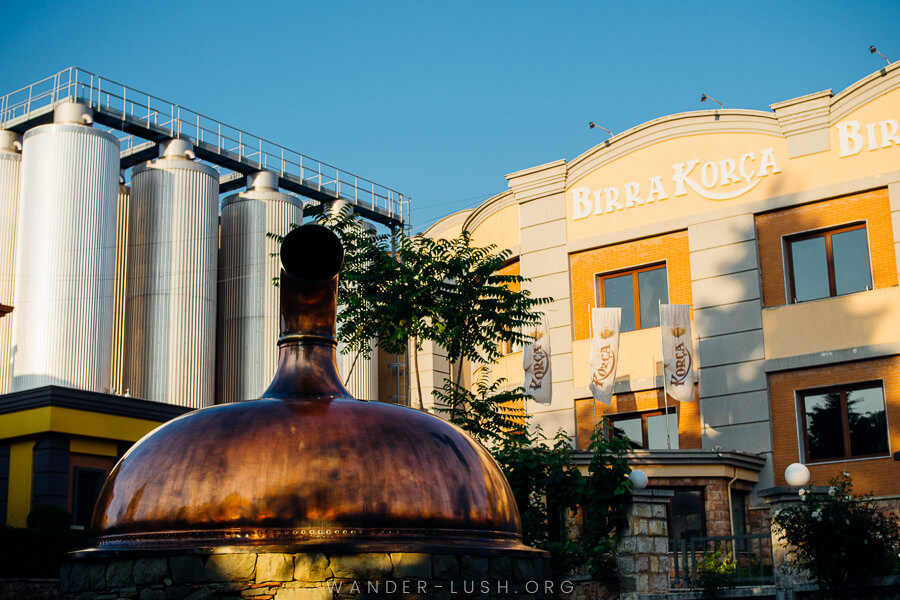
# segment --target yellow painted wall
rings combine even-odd
[[[28,514],[31,506],[33,463],[33,453],[34,439],[11,442],[10,449],[9,479],[7,513],[7,525],[15,527],[25,527]]]
[[[113,441],[86,438],[72,437],[70,440],[70,452],[75,453],[99,456],[118,457],[118,444]]]
[[[492,244],[496,245],[498,250],[511,249],[519,245],[519,208],[517,204],[505,207],[484,219],[471,232],[474,246],[483,247]]]
[[[765,354],[766,359],[780,358],[864,346],[897,342],[900,337],[900,288],[892,287],[762,310]]]
[[[657,327],[627,332],[620,334],[619,363],[616,370],[616,381],[637,380],[655,377],[661,372],[662,357],[661,336],[660,329]],[[590,339],[572,341],[574,387],[579,388],[588,386],[591,378],[591,372],[589,363],[590,355]]]
[[[576,180],[567,183],[566,200],[568,240],[572,241],[600,234],[668,220],[750,202],[823,187],[900,170],[900,144],[893,142],[884,147],[879,122],[888,119],[900,122],[900,89],[895,89],[876,98],[848,114],[840,116],[828,129],[830,150],[789,159],[787,153],[787,141],[783,136],[758,133],[705,133],[668,139],[619,157]],[[699,183],[703,164],[709,161],[717,163],[725,159],[739,160],[744,153],[754,151],[755,159],[748,163],[760,167],[760,150],[771,147],[779,173],[769,169],[752,189],[731,200],[709,200],[685,185],[686,195],[675,196],[674,165],[694,159],[701,161],[689,175]],[[625,204],[625,183],[634,182],[640,184],[640,196],[646,197],[650,187],[649,177],[659,175],[669,198],[606,213],[592,215],[573,221],[573,191],[587,186],[591,191],[614,187],[620,192],[619,203]],[[865,141],[860,153],[841,157],[839,129],[849,121],[857,121]],[[719,194],[743,188],[746,184],[741,181],[709,188]],[[877,147],[870,150],[867,127],[873,123]],[[658,126],[660,131],[677,127],[678,121],[664,121]]]
[[[523,353],[519,351],[504,356],[500,358],[492,365],[491,370],[493,381],[502,378],[506,378],[508,385],[517,386],[521,386],[524,382]]]
[[[160,425],[160,422],[59,407],[43,407],[18,412],[0,415],[0,439],[13,438],[50,431],[103,439],[136,441]]]

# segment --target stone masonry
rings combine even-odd
[[[125,553],[109,553],[97,558],[81,556],[66,562],[61,569],[60,596],[63,600],[207,600],[325,600],[403,598],[407,600],[464,598],[540,600],[555,597],[547,555],[541,552],[513,552],[501,554],[438,554],[387,552],[355,553],[289,553],[267,552],[262,549],[242,548],[240,552],[223,553],[197,552],[146,553],[136,556]]]
[[[632,490],[632,502],[628,516],[628,526],[619,543],[619,574],[623,599],[635,597],[639,594],[669,592],[668,555],[668,527],[666,506],[673,494],[671,490],[650,489]]]

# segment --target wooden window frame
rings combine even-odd
[[[862,222],[823,230],[790,235],[783,238],[787,278],[787,288],[789,304],[796,304],[813,300],[798,301],[795,296],[795,284],[792,246],[794,242],[823,237],[825,242],[829,294],[828,298],[837,296],[832,243],[832,235],[862,229],[866,231],[866,241],[870,284],[874,287],[871,269],[871,250],[868,237],[867,226],[866,222]]]
[[[827,387],[802,390],[796,392],[799,419],[801,428],[803,458],[805,463],[823,463],[872,458],[891,457],[890,448],[889,428],[886,422],[885,438],[887,445],[887,450],[882,453],[863,455],[852,455],[850,445],[849,414],[847,402],[847,393],[858,390],[880,388],[882,392],[882,399],[884,404],[885,418],[887,418],[887,404],[883,380],[873,380],[857,383],[836,385]],[[843,456],[826,458],[812,459],[809,454],[809,444],[805,403],[808,396],[827,394],[836,392],[840,392]]]
[[[617,420],[627,420],[641,418],[641,423],[642,445],[640,449],[648,450],[649,440],[647,421],[648,417],[666,415],[667,410],[663,407],[650,410],[608,414],[606,416],[613,428]],[[668,414],[676,414],[676,423],[678,420],[678,412],[675,406],[670,406],[668,410]],[[680,439],[677,430],[674,435],[678,441],[680,446]]]
[[[666,271],[666,284],[667,300],[669,295],[669,282],[667,266],[667,262],[663,261],[640,267],[627,269],[595,275],[595,285],[596,303],[597,307],[606,307],[603,281],[608,279],[617,278],[626,275],[631,274],[632,278],[633,300],[633,307],[635,318],[635,325],[634,332],[644,328],[641,323],[640,306],[640,290],[638,282],[638,277],[640,273],[661,269]]]
[[[698,485],[690,485],[688,486],[665,486],[676,492],[680,491],[685,492],[699,491],[700,495],[701,509],[701,533],[700,537],[706,537],[708,529],[707,520],[706,486]],[[674,537],[674,511],[673,507],[674,497],[667,502],[667,516],[669,537],[677,542],[675,551],[677,552],[678,539]]]

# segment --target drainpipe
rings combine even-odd
[[[726,491],[728,502],[728,506],[730,529],[732,538],[735,535],[734,520],[731,490],[732,484],[737,480],[736,467],[733,467],[733,476],[726,486]],[[736,541],[732,540],[732,558],[736,558]]]

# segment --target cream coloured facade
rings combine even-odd
[[[900,71],[899,62],[874,73],[836,94],[829,90],[771,104],[771,111],[708,110],[664,116],[616,135],[574,158],[531,167],[507,175],[508,189],[473,209],[452,214],[429,228],[425,235],[443,237],[470,230],[476,243],[510,249],[533,294],[555,299],[547,309],[551,333],[553,396],[551,404],[527,403],[527,411],[546,433],[562,428],[583,448],[586,414],[597,413],[589,389],[589,308],[600,303],[600,277],[650,265],[666,267],[669,303],[691,304],[696,361],[697,406],[675,406],[681,447],[758,454],[766,460],[753,489],[784,485],[783,470],[791,462],[808,462],[816,485],[844,464],[859,474],[862,490],[893,498],[900,490],[883,483],[888,473],[900,474],[891,454],[900,450],[900,390],[895,383],[900,345]],[[836,460],[812,459],[800,400],[811,388],[792,389],[793,400],[782,400],[781,388],[802,370],[823,369],[822,386],[851,386],[863,380],[882,382],[888,450],[859,459],[852,448]],[[828,239],[847,228],[863,231],[869,284],[846,294],[839,289],[809,302],[795,297],[808,269],[800,261],[799,239]],[[662,387],[662,351],[658,326],[622,333],[613,406],[598,408],[602,414],[641,414],[642,398],[657,397]],[[448,368],[439,350],[431,347],[418,356],[426,407]],[[517,386],[523,382],[521,351],[512,353],[494,365],[491,372]],[[835,259],[828,254],[833,289]]]

